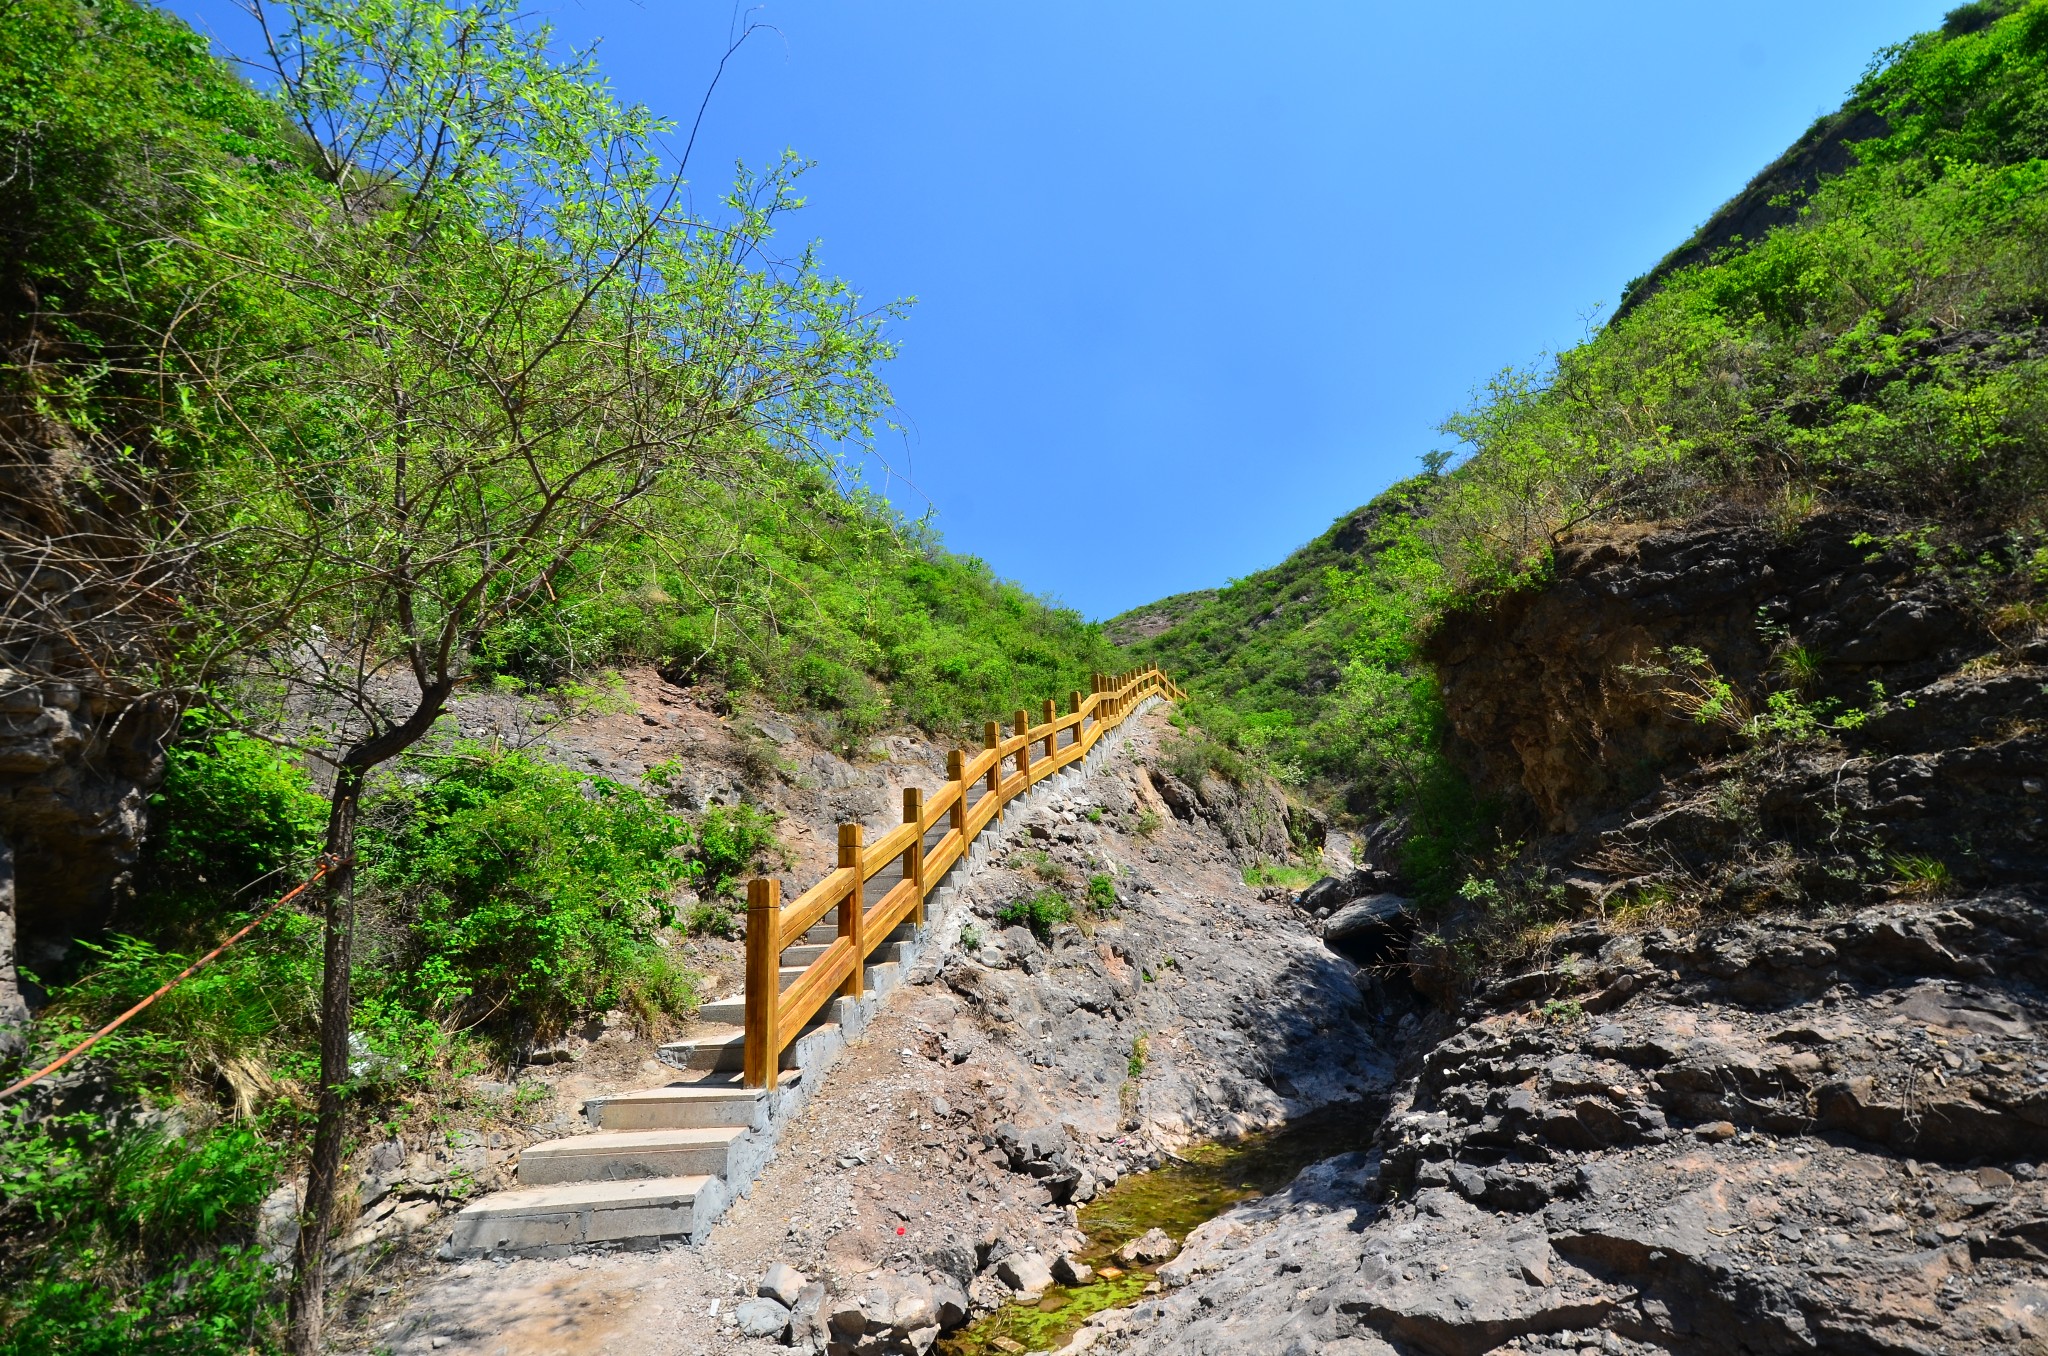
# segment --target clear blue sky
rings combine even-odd
[[[890,379],[908,435],[883,445],[895,499],[914,515],[930,500],[948,545],[1098,618],[1169,593],[1217,585],[1275,562],[1444,444],[1434,426],[1491,372],[1576,340],[1593,310],[1661,256],[1846,92],[1878,48],[1935,24],[1955,0],[1780,0],[1409,3],[990,3],[983,0],[771,0],[748,12],[714,0],[538,0],[537,10],[575,44],[603,38],[599,59],[621,93],[689,124],[737,13],[768,24],[727,67],[692,160],[694,179],[715,190],[735,157],[762,163],[788,147],[817,162],[795,230],[821,240],[826,264],[872,298],[916,296]],[[233,0],[174,0],[174,7],[234,45]]]

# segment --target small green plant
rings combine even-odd
[[[962,926],[959,935],[959,943],[964,950],[971,953],[980,951],[984,939],[979,929],[970,923]]]
[[[1103,822],[1104,812],[1100,806],[1091,806],[1086,812],[1086,818],[1090,823],[1099,824]]]
[[[1321,877],[1320,870],[1306,867],[1294,867],[1279,863],[1262,863],[1244,868],[1242,878],[1246,885],[1254,888],[1281,886],[1291,890],[1300,890]]]
[[[1150,839],[1158,833],[1163,822],[1158,812],[1150,809],[1144,809],[1137,814],[1132,830],[1136,836],[1143,839]]]
[[[1547,1001],[1541,1006],[1540,1014],[1545,1022],[1558,1025],[1573,1025],[1585,1020],[1586,1015],[1582,1003],[1577,1000],[1563,1000],[1553,999]]]
[[[769,860],[787,862],[788,855],[775,832],[775,816],[752,805],[741,803],[729,807],[714,806],[705,812],[696,825],[696,840],[688,856],[698,869],[698,892],[709,899],[731,895],[740,877]]]
[[[1821,657],[1818,651],[1804,645],[1792,644],[1781,650],[1775,661],[1774,666],[1779,675],[1791,688],[1802,693],[1807,691],[1818,681],[1821,667]]]
[[[740,913],[726,901],[712,900],[688,906],[683,912],[682,923],[684,931],[691,936],[707,936],[730,939],[739,935]]]
[[[556,685],[553,693],[557,702],[567,714],[578,716],[605,714],[626,714],[638,709],[618,671],[608,669],[590,677],[588,682],[569,680]]]
[[[1049,941],[1054,928],[1072,921],[1073,906],[1066,896],[1054,889],[1049,888],[1005,905],[997,912],[997,921],[1004,926],[1024,926],[1042,941]]]
[[[1952,893],[1954,885],[1952,873],[1945,862],[1928,856],[1903,854],[1890,857],[1890,864],[1895,878],[1899,883],[1897,889],[1898,894],[1924,898],[1942,898]]]
[[[1147,1034],[1141,1031],[1134,1036],[1127,1062],[1127,1073],[1129,1078],[1136,1079],[1142,1077],[1148,1060],[1149,1042]]]
[[[1086,890],[1086,903],[1093,912],[1102,915],[1110,915],[1115,913],[1118,901],[1114,878],[1107,873],[1095,873],[1088,878]]]
[[[1065,864],[1054,859],[1046,851],[1034,849],[1020,854],[1022,866],[1034,874],[1038,879],[1051,885],[1064,885],[1071,877],[1071,872]]]

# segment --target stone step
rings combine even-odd
[[[745,996],[743,992],[702,1004],[697,1011],[697,1017],[704,1023],[725,1026],[745,1027]],[[863,971],[863,996],[886,992],[895,986],[902,969],[901,962],[892,955],[889,959],[877,961],[872,958]],[[803,972],[784,969],[781,988],[786,989]],[[725,1068],[725,1065],[705,1066],[691,1065],[687,1067]],[[832,1005],[828,1002],[820,1011],[828,1014]],[[814,1019],[812,1026],[819,1025]]]
[[[712,1072],[705,1080],[598,1096],[585,1101],[584,1113],[596,1130],[617,1131],[742,1125],[757,1129],[765,1127],[767,1091],[742,1087],[736,1074]],[[794,1082],[800,1075],[790,1070],[781,1077],[785,1084]]]
[[[730,1125],[601,1132],[536,1143],[521,1151],[517,1172],[523,1186],[541,1186],[575,1182],[614,1181],[705,1175],[727,1177],[733,1144],[748,1133],[748,1125]]]
[[[829,947],[833,938],[829,937],[822,943],[803,942],[786,948],[781,959],[782,967],[786,970],[793,967],[800,970],[806,968],[822,956]],[[903,938],[897,937],[885,942],[870,952],[869,963],[873,964],[878,959],[891,960],[899,958]]]
[[[680,1070],[733,1072],[744,1070],[744,1032],[735,1019],[714,1024],[710,1029],[697,1032],[688,1040],[673,1042],[660,1047],[657,1053],[663,1063]],[[784,1050],[779,1067],[786,1072],[795,1068],[795,1048],[793,1040]],[[743,1016],[744,997],[732,1000],[722,1000],[724,1004],[737,1004],[735,1011]],[[805,1032],[835,1023],[814,1021]],[[699,1011],[701,1016],[705,1011],[723,1004],[712,1004]],[[829,1003],[824,1011],[832,1011]]]
[[[826,919],[812,926],[797,942],[792,944],[792,949],[799,945],[821,947],[835,941],[838,935],[836,919],[829,914]],[[906,922],[897,926],[884,940],[884,944],[897,943],[911,938],[915,931],[910,923]],[[784,962],[789,963],[789,949],[785,949]]]
[[[466,1207],[456,1216],[447,1254],[458,1257],[494,1252],[523,1253],[597,1243],[672,1239],[702,1242],[726,1204],[727,1194],[723,1181],[703,1174],[611,1182],[588,1181],[546,1186],[530,1186],[494,1193]]]

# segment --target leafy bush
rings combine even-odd
[[[248,1243],[258,1206],[275,1185],[281,1151],[251,1127],[235,1124],[174,1139],[159,1129],[133,1126],[111,1131],[84,1114],[31,1121],[18,1105],[0,1113],[0,1230],[11,1242],[0,1258],[0,1356],[42,1356],[54,1352],[110,1356],[222,1356],[275,1349],[279,1316],[271,1272]]]
[[[1057,890],[1048,888],[1037,893],[1008,903],[998,910],[996,917],[1001,926],[1024,926],[1043,942],[1049,940],[1054,929],[1073,920],[1073,904]]]
[[[697,890],[708,899],[730,896],[741,876],[759,870],[768,858],[782,859],[787,856],[774,830],[774,815],[745,803],[727,807],[715,806],[705,812],[695,827],[695,842],[688,855],[697,875]]]
[[[1089,876],[1086,887],[1086,903],[1093,912],[1103,915],[1115,914],[1118,903],[1118,896],[1113,876],[1105,873],[1096,873]]]
[[[591,779],[520,754],[478,754],[420,760],[434,771],[387,794],[377,802],[363,838],[364,873],[389,899],[405,930],[394,981],[421,1011],[466,1025],[504,1012],[542,1031],[560,1030],[574,1014],[629,1003],[667,1007],[684,991],[654,933],[675,921],[672,897],[680,886],[701,879],[702,865],[689,855],[697,842],[688,824],[642,792],[608,780]]]
[[[314,790],[309,775],[272,744],[236,733],[208,731],[209,711],[195,710],[185,716],[184,735],[167,750],[164,780],[151,799],[151,830],[138,875],[145,913],[169,922],[180,912],[212,921],[223,907],[255,903],[266,893],[280,893],[304,878],[319,850],[326,819],[326,799]]]

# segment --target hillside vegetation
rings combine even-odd
[[[1811,191],[1775,194],[1782,222],[1756,240],[1704,231],[1709,256],[1693,263],[1697,239],[1631,291],[1628,310],[1583,344],[1499,374],[1442,426],[1460,450],[1425,458],[1425,474],[1392,489],[1282,564],[1190,602],[1166,629],[1140,625],[1146,608],[1111,623],[1139,655],[1186,676],[1199,699],[1192,738],[1220,770],[1258,766],[1364,820],[1403,814],[1413,820],[1409,867],[1424,895],[1447,900],[1481,872],[1480,849],[1517,829],[1475,798],[1447,760],[1437,676],[1417,648],[1444,618],[1544,584],[1559,546],[1631,524],[1680,521],[1718,504],[1736,504],[1789,525],[1833,509],[1870,515],[1872,550],[1908,550],[1924,569],[1964,579],[2005,627],[2037,623],[2048,570],[2048,334],[2048,4],[1987,2],[1958,9],[1943,27],[1880,53],[1845,105],[1814,136],[1868,127],[1829,177],[1808,162],[1793,176]]]

